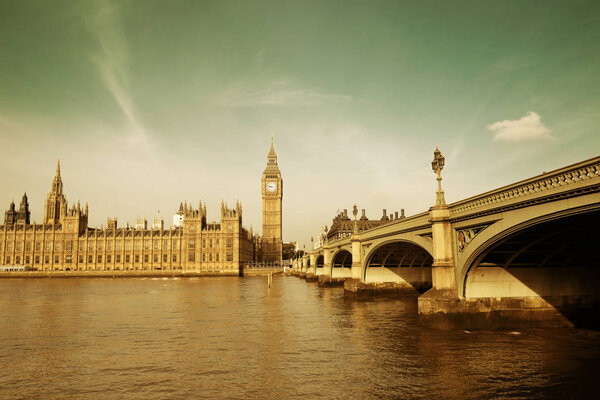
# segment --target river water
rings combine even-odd
[[[417,327],[416,299],[359,301],[343,298],[342,288],[321,288],[294,277],[275,277],[272,289],[267,289],[266,277],[184,279],[0,279],[0,399],[145,399],[253,398],[276,399],[303,398],[343,399],[384,398],[395,399],[592,398],[600,366],[600,332],[573,329],[495,332],[440,331]]]

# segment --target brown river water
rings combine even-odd
[[[342,288],[322,288],[294,277],[275,277],[272,289],[267,289],[267,277],[223,278],[139,279],[0,279],[0,399],[199,399],[203,398],[264,399],[316,398],[331,399],[469,399],[594,398],[600,364],[600,332],[575,329],[508,332],[438,331],[417,326],[416,299],[386,299],[363,301],[344,299]]]

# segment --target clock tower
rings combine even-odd
[[[282,258],[282,203],[283,189],[281,173],[278,167],[276,155],[272,138],[270,150],[267,157],[267,165],[262,175],[261,184],[261,188],[263,204],[262,211],[262,261],[274,261],[281,262]]]

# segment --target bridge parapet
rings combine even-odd
[[[543,197],[550,201],[555,196],[565,197],[571,194],[576,195],[600,184],[600,156],[566,167],[506,186],[457,202],[450,204],[451,219],[456,220],[475,214],[483,213],[487,211],[496,212],[498,208],[517,208],[539,203]]]

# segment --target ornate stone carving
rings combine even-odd
[[[456,231],[457,243],[459,251],[463,251],[470,242],[482,231],[490,225],[484,225],[486,226],[481,226],[468,228],[459,230]]]

